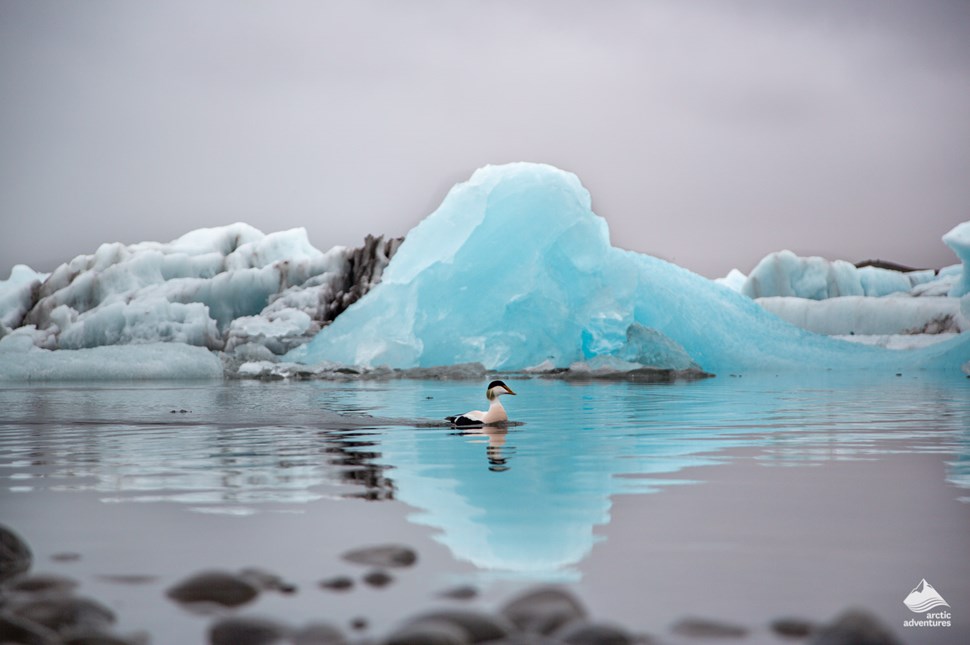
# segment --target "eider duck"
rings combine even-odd
[[[502,380],[494,380],[487,386],[486,396],[490,403],[489,409],[485,411],[474,410],[460,415],[445,417],[453,426],[477,426],[502,424],[508,421],[508,416],[505,409],[500,401],[500,396],[507,394],[516,395]]]

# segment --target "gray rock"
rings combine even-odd
[[[294,593],[296,590],[296,585],[286,581],[280,576],[271,572],[257,568],[247,568],[240,572],[240,577],[259,589],[267,591],[277,591],[283,593]]]
[[[417,555],[415,551],[407,547],[398,545],[381,545],[352,550],[342,555],[343,559],[354,563],[383,568],[404,567],[412,566],[417,560]]]
[[[134,585],[150,584],[158,581],[159,577],[155,575],[145,574],[104,574],[96,576],[101,580],[117,584]]]
[[[868,611],[857,609],[850,609],[836,618],[833,623],[821,627],[810,641],[810,645],[900,645],[901,641],[878,619]]]
[[[372,587],[381,588],[386,586],[393,582],[393,576],[382,570],[376,570],[368,573],[363,577],[363,581]]]
[[[61,642],[56,632],[12,613],[5,611],[0,613],[0,642],[5,643],[9,642],[24,645],[60,645]]]
[[[325,623],[316,623],[305,627],[291,637],[292,645],[346,645],[347,641],[344,635],[339,628]]]
[[[383,645],[469,645],[471,641],[466,631],[458,625],[446,620],[425,619],[410,623],[390,635],[387,639],[383,641]]]
[[[439,597],[456,600],[470,600],[476,598],[479,593],[477,588],[469,585],[463,585],[448,589],[439,593]]]
[[[110,633],[101,631],[94,631],[74,635],[62,641],[64,645],[147,645],[149,639],[144,635],[138,635],[125,637]]]
[[[567,623],[585,619],[587,615],[586,610],[574,596],[564,589],[552,586],[538,588],[515,598],[500,611],[502,615],[523,631],[550,634]]]
[[[33,574],[33,575],[17,577],[9,581],[7,584],[8,589],[15,592],[31,594],[42,593],[66,593],[75,589],[78,584],[75,580],[62,576],[51,574]]]
[[[30,567],[32,562],[32,554],[26,542],[13,531],[4,525],[0,525],[0,581],[4,580],[27,571]]]
[[[345,576],[338,576],[320,581],[319,586],[322,588],[337,591],[347,591],[354,587],[354,582],[352,578]]]
[[[553,634],[556,639],[569,645],[631,645],[635,642],[630,634],[621,628],[607,624],[582,621],[575,621],[564,626]]]
[[[673,626],[673,631],[680,635],[697,638],[743,638],[749,633],[746,627],[715,620],[702,618],[690,617],[679,621]]]
[[[515,631],[515,627],[500,617],[476,611],[466,610],[442,610],[421,615],[411,621],[395,634],[387,641],[388,645],[462,645],[466,643],[481,643],[499,640],[507,637]]]
[[[205,571],[197,574],[179,583],[168,590],[167,595],[176,602],[187,603],[210,602],[231,607],[241,605],[250,601],[258,595],[259,591],[254,585],[240,576],[222,571]]]
[[[209,629],[208,636],[210,645],[267,645],[284,641],[290,635],[290,629],[284,625],[271,620],[253,617],[238,616],[225,618],[213,624]]]
[[[804,619],[788,617],[773,620],[770,625],[771,629],[776,633],[783,636],[795,638],[803,638],[808,636],[816,630],[817,626],[811,621]]]
[[[40,598],[16,605],[12,609],[13,613],[20,617],[59,633],[87,631],[97,631],[108,628],[115,620],[115,615],[111,610],[96,601],[87,598],[64,595]]]

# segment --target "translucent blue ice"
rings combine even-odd
[[[675,356],[681,365],[686,357],[705,370],[717,373],[750,370],[857,368],[886,370],[913,367],[957,369],[970,359],[970,336],[965,335],[921,350],[894,351],[852,344],[803,331],[770,314],[749,298],[667,261],[612,246],[606,221],[592,212],[590,196],[575,175],[547,165],[519,163],[481,168],[466,182],[454,187],[439,208],[413,229],[386,270],[382,282],[306,345],[290,352],[288,359],[311,364],[329,361],[351,365],[409,368],[476,362],[497,370],[568,366],[602,357],[615,357],[622,363],[631,356]],[[628,347],[628,331],[636,323],[631,335],[638,347]],[[652,339],[660,343],[655,351],[643,345]]]

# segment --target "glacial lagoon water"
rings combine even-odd
[[[671,643],[692,642],[669,631],[676,620],[695,615],[749,628],[747,642],[784,643],[766,625],[784,615],[825,622],[848,607],[868,608],[908,643],[967,643],[970,625],[970,380],[927,372],[882,376],[828,373],[722,377],[687,383],[568,382],[541,378],[506,379],[519,395],[503,399],[515,424],[505,431],[459,432],[439,423],[442,416],[485,406],[483,382],[426,380],[263,382],[259,381],[8,385],[0,386],[0,521],[24,537],[35,553],[34,571],[70,576],[80,582],[80,592],[103,601],[118,613],[121,632],[147,631],[154,643],[201,643],[213,616],[184,610],[165,597],[165,589],[201,569],[261,567],[298,586],[296,594],[265,593],[237,613],[272,617],[296,625],[324,619],[352,632],[351,619],[366,618],[364,635],[380,636],[413,613],[442,605],[494,609],[517,591],[543,581],[568,585],[595,615]],[[378,589],[359,582],[367,570],[340,557],[357,545],[406,544],[418,552],[417,565],[392,572],[394,582]],[[949,603],[954,622],[947,628],[906,628],[905,596],[925,577]],[[467,584],[481,591],[472,601],[442,599],[440,591]],[[324,590],[318,582],[341,574],[358,580],[351,591]]]

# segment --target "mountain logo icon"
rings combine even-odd
[[[949,605],[934,587],[923,578],[920,583],[909,594],[903,601],[907,608],[916,613],[922,613],[927,612],[937,607],[942,606],[950,607]]]

